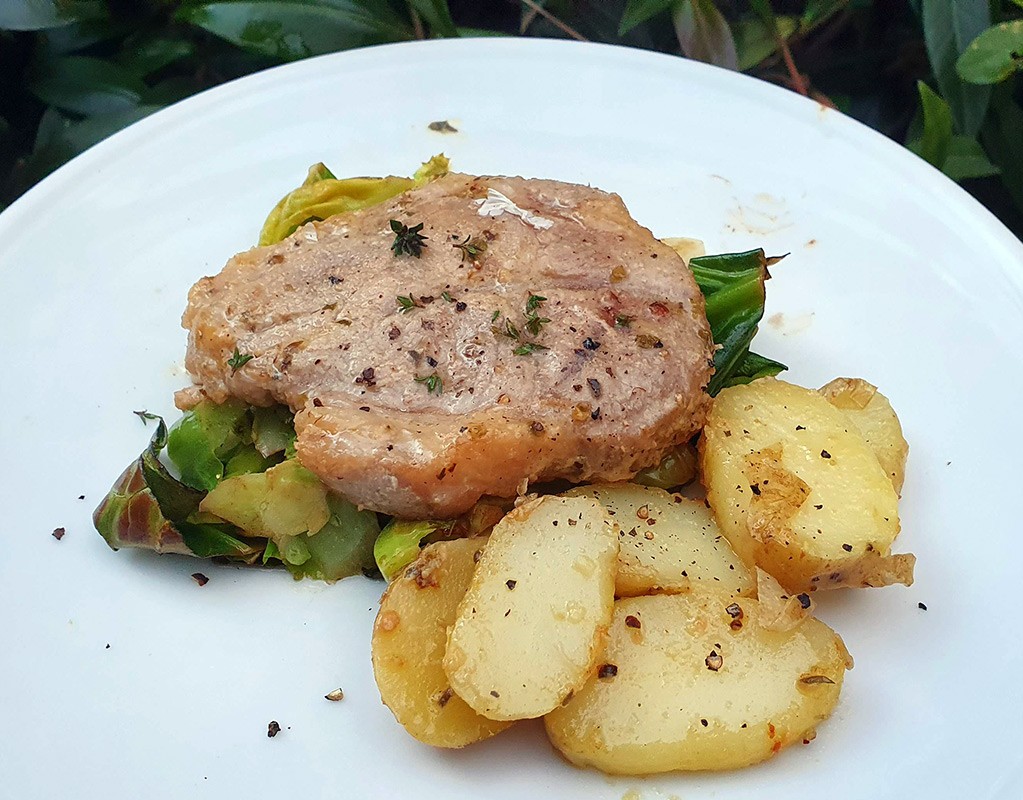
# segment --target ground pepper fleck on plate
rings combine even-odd
[[[202,573],[197,572],[190,575],[196,582],[200,587],[205,586],[209,581],[208,577]]]
[[[275,720],[271,720],[268,726],[267,734],[268,738],[272,738],[281,732],[281,725]]]
[[[52,534],[53,538],[59,541],[64,537],[66,533],[66,529],[63,527],[58,527],[53,530]]]

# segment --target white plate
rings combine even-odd
[[[758,81],[687,61],[633,50],[533,40],[480,40],[406,44],[319,58],[276,69],[207,92],[134,125],[58,171],[0,216],[3,374],[0,384],[3,532],[0,569],[0,796],[19,799],[72,797],[619,798],[634,788],[640,797],[793,798],[824,790],[833,798],[1019,798],[1022,788],[1023,635],[1014,584],[1021,569],[1019,530],[1008,501],[1019,494],[1019,397],[1023,384],[1023,247],[976,202],[910,153],[834,111]],[[130,411],[144,408],[176,418],[170,395],[185,382],[180,316],[189,285],[253,243],[266,211],[320,159],[339,174],[406,173],[442,149],[461,171],[561,178],[615,190],[656,234],[701,236],[713,252],[761,246],[793,255],[777,268],[757,349],[791,364],[790,379],[814,387],[837,375],[866,375],[892,397],[912,444],[899,545],[919,555],[916,586],[827,596],[820,614],[842,633],[857,661],[837,711],[810,746],[797,746],[764,766],[729,774],[613,779],[569,767],[553,754],[535,722],[460,753],[434,751],[409,739],[380,704],[371,676],[368,641],[381,584],[358,578],[332,586],[174,557],[110,550],[91,527],[90,512],[151,434]],[[426,129],[438,119],[450,119],[460,133],[444,135]],[[340,685],[346,699],[330,704],[322,696]],[[212,579],[201,589],[188,576],[198,569]],[[285,728],[274,740],[265,735],[272,718]]]

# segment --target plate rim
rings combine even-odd
[[[174,124],[188,121],[210,106],[225,108],[228,103],[252,94],[263,85],[287,80],[292,74],[318,70],[329,64],[333,68],[372,66],[373,62],[398,54],[404,67],[417,60],[477,53],[547,59],[568,56],[582,61],[594,53],[598,58],[617,59],[630,66],[670,69],[696,76],[703,82],[718,83],[751,100],[766,99],[798,125],[806,125],[805,112],[812,111],[836,127],[834,131],[854,144],[863,143],[865,155],[889,171],[903,170],[931,191],[928,196],[938,200],[930,211],[962,214],[995,244],[1004,249],[1009,257],[1023,258],[1023,243],[994,214],[958,184],[900,144],[867,125],[839,111],[777,85],[755,77],[683,57],[620,45],[534,37],[466,37],[454,39],[421,40],[375,45],[330,53],[273,66],[201,91],[138,120],[87,149],[42,179],[0,213],[0,237],[18,229],[20,221],[55,191],[108,160],[116,160],[122,152],[139,142],[150,143],[156,135],[173,135]],[[1023,270],[1006,270],[1006,274],[1023,293]]]

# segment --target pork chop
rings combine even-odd
[[[712,373],[713,346],[700,291],[681,258],[631,218],[620,197],[591,188],[553,181],[451,174],[375,207],[305,225],[277,245],[251,249],[232,258],[218,275],[201,279],[191,290],[182,325],[190,331],[186,365],[197,386],[178,394],[184,408],[203,394],[218,403],[235,396],[257,406],[283,402],[296,412],[297,457],[331,488],[363,507],[406,518],[447,518],[466,511],[483,495],[512,497],[527,483],[562,478],[576,482],[626,480],[701,429],[709,403],[705,387]],[[423,246],[393,252],[392,219],[410,227],[422,223]]]

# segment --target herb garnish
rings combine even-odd
[[[145,410],[137,410],[132,412],[132,413],[140,418],[144,425],[147,425],[149,421],[158,420],[160,419],[159,415],[154,414]]]
[[[615,318],[615,328],[629,328],[635,317],[623,314],[618,314]]]
[[[516,340],[520,340],[520,333],[516,326],[508,319],[506,318],[503,330],[500,326],[492,326],[492,332],[497,335],[501,335]]]
[[[441,298],[450,303],[455,302],[453,297],[451,296],[449,292],[445,291],[441,293]]]
[[[391,246],[392,253],[397,257],[403,254],[421,258],[422,247],[426,247],[425,241],[428,237],[423,236],[420,232],[425,224],[420,223],[412,227],[393,219],[389,222],[391,230],[395,233],[395,239]]]
[[[526,329],[532,336],[538,336],[541,330],[543,325],[552,322],[549,318],[539,316],[538,311],[539,307],[545,302],[547,298],[542,296],[530,293],[525,307]]]
[[[239,369],[253,359],[255,355],[249,354],[241,354],[236,346],[233,353],[233,355],[227,360],[227,365],[231,368],[232,374],[236,373],[238,369]]]
[[[411,294],[407,296],[397,296],[396,300],[399,307],[399,313],[405,313],[416,308],[424,308],[423,304],[416,299]]]
[[[463,242],[453,244],[452,247],[462,251],[461,259],[463,263],[467,260],[476,263],[482,260],[487,248],[487,242],[483,239],[478,237],[474,238],[468,235]]]
[[[421,383],[425,385],[429,394],[442,394],[442,380],[436,372],[435,372],[428,376],[417,377],[414,379],[417,383]]]
[[[516,355],[523,356],[550,349],[536,342],[523,340],[522,332],[506,316],[504,326],[492,325],[491,330],[495,335],[508,337],[521,343],[512,351]],[[523,314],[525,320],[524,331],[534,337],[539,335],[544,325],[552,321],[548,318],[539,315],[539,308],[548,298],[531,292],[528,296]],[[500,316],[501,311],[495,311],[491,319],[492,323],[496,322]]]

